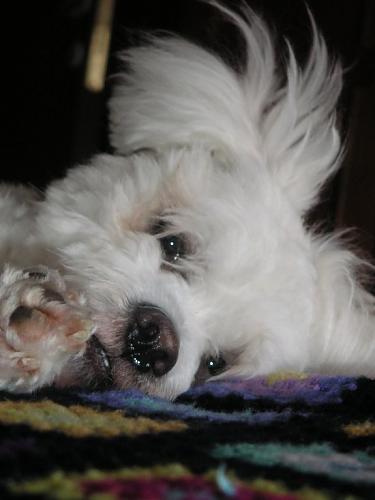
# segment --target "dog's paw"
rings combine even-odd
[[[40,266],[25,270],[5,269],[0,278],[0,388],[15,391],[31,391],[37,388],[51,383],[70,359],[83,353],[88,339],[95,329],[90,319],[81,295],[67,289],[65,282],[57,271]]]

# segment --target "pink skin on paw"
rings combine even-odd
[[[70,343],[72,351],[78,348],[87,340],[87,333],[91,326],[90,322],[82,316],[69,305],[58,303],[48,303],[38,308],[29,308],[22,306],[24,310],[24,314],[20,314],[19,318],[11,319],[10,326],[20,339],[26,342],[39,341],[51,332],[55,332],[59,334],[64,341],[67,347]]]
[[[83,353],[87,342],[94,330],[92,321],[88,319],[87,311],[80,306],[78,293],[65,291],[57,292],[52,283],[26,285],[19,295],[18,305],[9,317],[7,327],[0,330],[0,371],[4,375],[0,378],[1,386],[9,389],[29,391],[41,386],[51,383],[67,361],[72,357]]]

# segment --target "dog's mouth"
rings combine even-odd
[[[86,352],[86,357],[87,361],[91,366],[95,374],[95,379],[96,384],[94,384],[104,388],[109,387],[113,384],[113,377],[112,364],[108,353],[101,342],[99,341],[98,337],[94,334],[88,342]]]

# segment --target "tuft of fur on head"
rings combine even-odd
[[[374,374],[374,300],[361,286],[356,275],[360,261],[334,237],[321,237],[305,227],[304,216],[316,201],[320,188],[338,167],[341,148],[335,121],[335,111],[342,84],[342,71],[338,62],[331,62],[324,42],[312,19],[312,47],[305,66],[299,68],[291,46],[284,73],[279,70],[274,43],[265,22],[246,7],[239,14],[211,1],[239,29],[246,43],[247,61],[240,74],[227,66],[219,56],[178,37],[151,38],[147,45],[129,49],[122,57],[127,66],[110,102],[111,140],[116,156],[100,155],[88,166],[72,170],[67,177],[49,188],[39,224],[48,241],[52,241],[76,285],[86,290],[90,305],[98,312],[100,341],[111,347],[121,340],[117,324],[126,324],[130,305],[136,301],[157,304],[172,318],[181,345],[174,369],[157,380],[135,373],[132,367],[119,368],[117,383],[120,387],[135,386],[152,393],[172,398],[192,384],[206,358],[220,352],[227,361],[225,374],[252,376],[282,369],[330,372]],[[184,235],[189,253],[176,264],[167,264],[160,243],[161,236],[152,232],[155,221],[163,221],[169,234]]]

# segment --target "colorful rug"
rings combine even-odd
[[[191,389],[173,403],[132,391],[85,392],[79,391],[62,392],[46,391],[33,396],[13,396],[2,392],[0,403],[1,440],[0,445],[0,497],[109,500],[114,499],[158,500],[265,499],[295,499],[318,500],[344,498],[375,498],[375,382],[362,378],[281,375],[273,377],[211,383]]]

